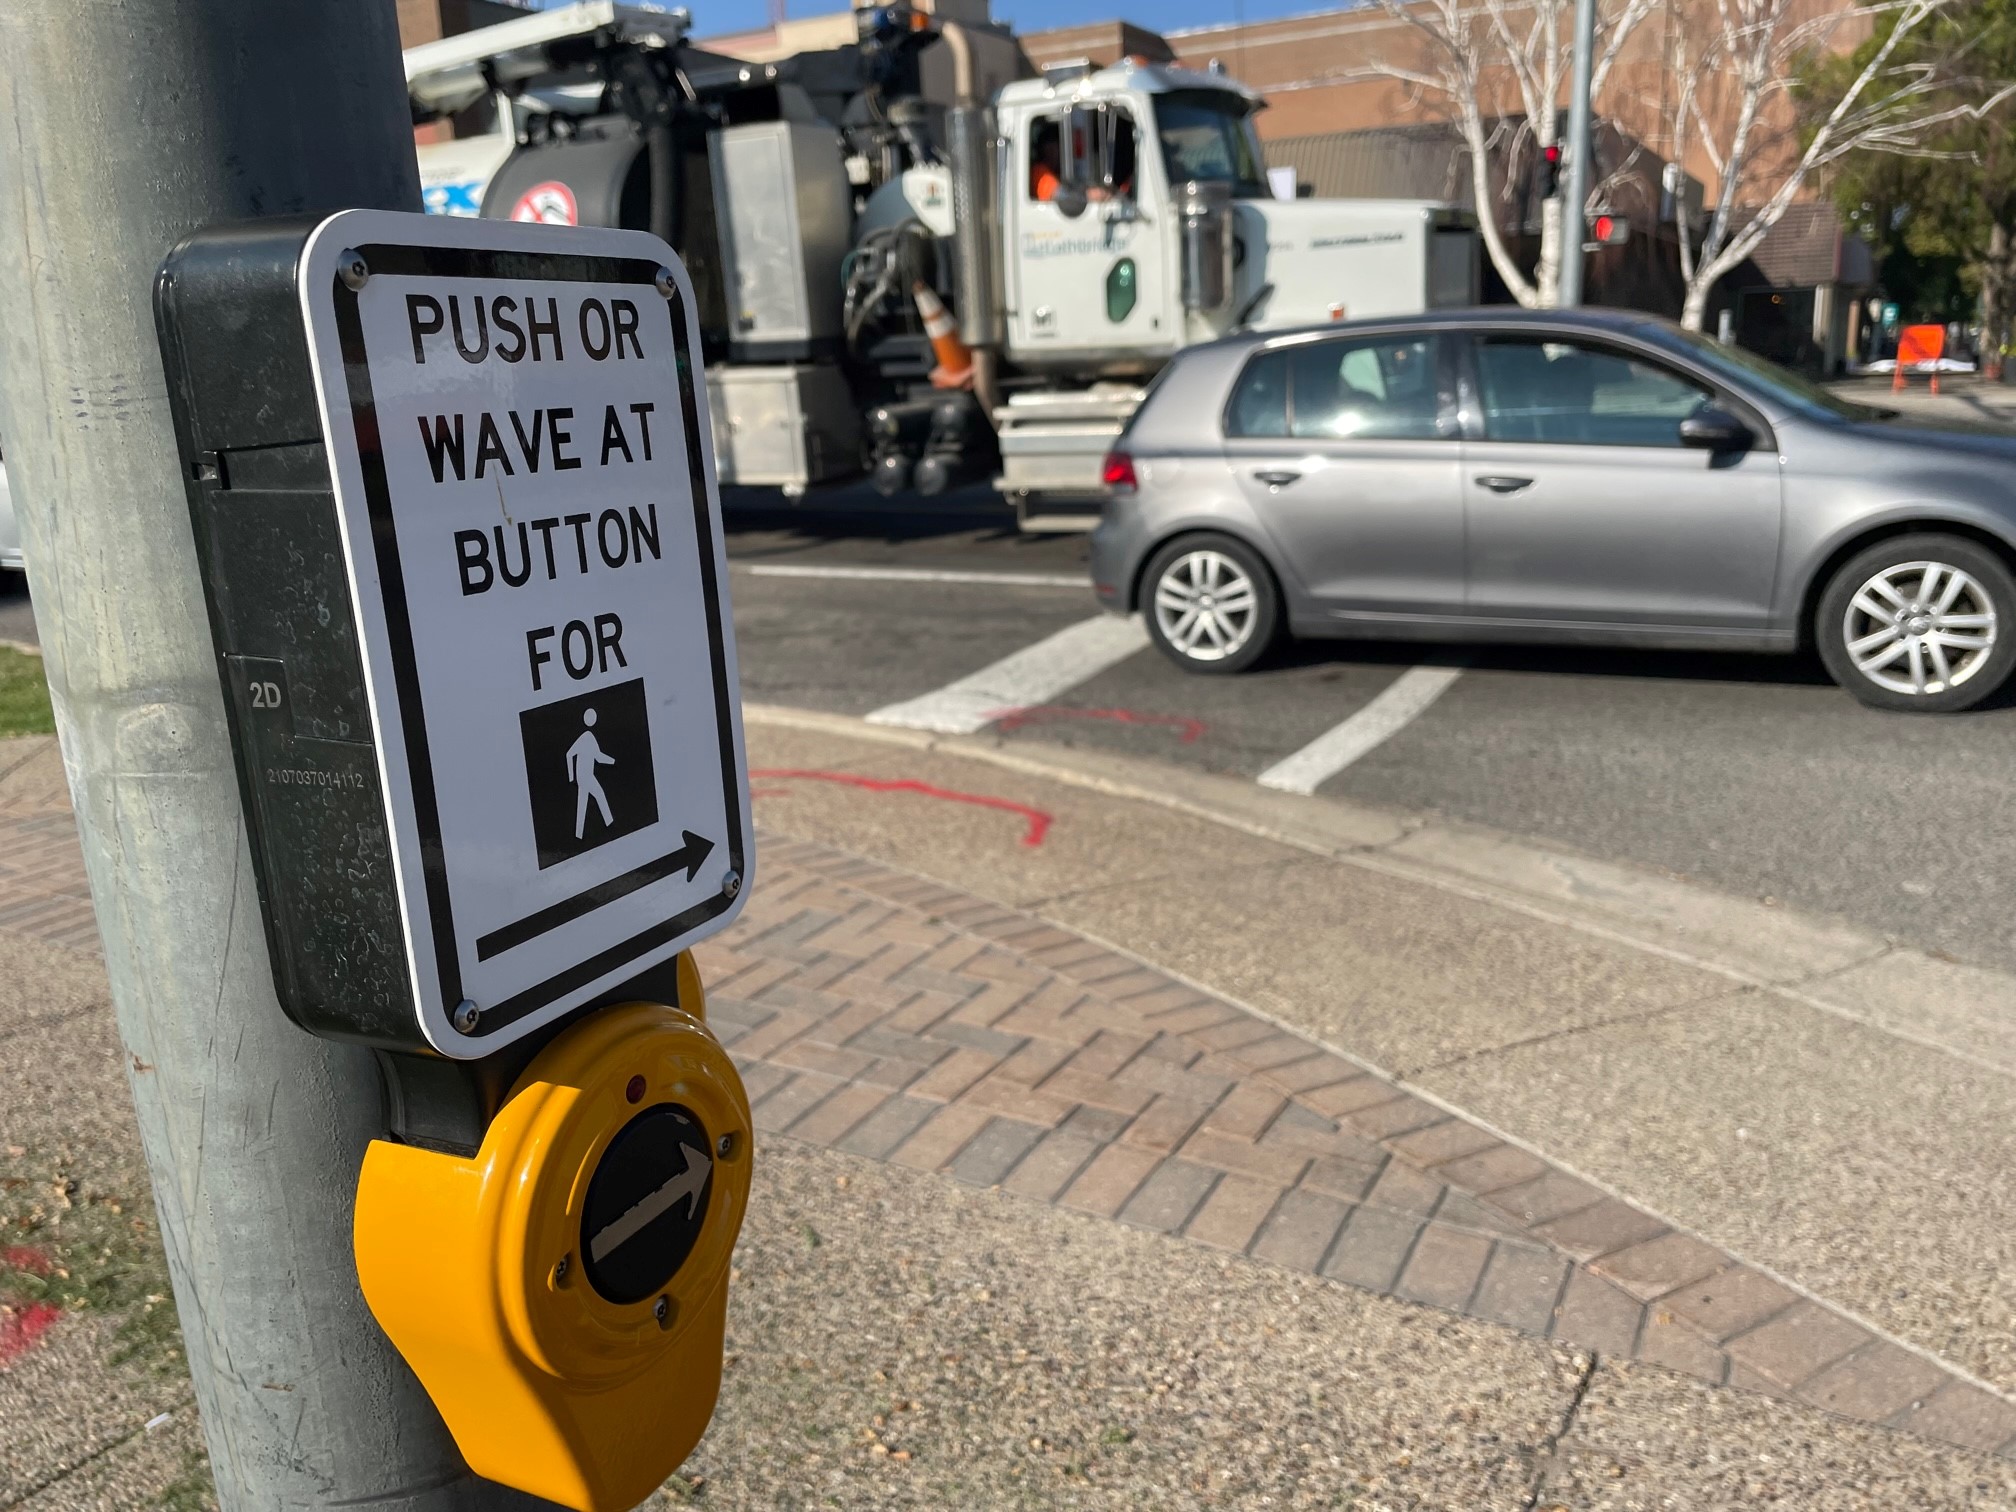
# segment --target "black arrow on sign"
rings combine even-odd
[[[684,830],[682,834],[684,843],[680,849],[671,853],[652,865],[664,865],[667,869],[666,874],[685,867],[688,882],[694,880],[700,867],[716,847],[714,842],[690,830]]]
[[[698,871],[716,847],[716,842],[689,830],[682,830],[682,847],[621,875],[478,938],[476,945],[477,960],[488,960],[631,893],[684,871],[689,883],[696,879]]]

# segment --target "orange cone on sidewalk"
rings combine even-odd
[[[961,388],[969,385],[972,378],[972,353],[957,334],[956,323],[939,297],[929,286],[920,280],[913,284],[913,298],[932,345],[937,366],[929,377],[933,385],[942,388]]]

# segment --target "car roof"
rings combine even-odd
[[[1673,327],[1671,322],[1641,311],[1595,307],[1531,310],[1513,304],[1447,309],[1415,314],[1329,322],[1295,327],[1247,330],[1222,339],[1212,345],[1256,347],[1278,342],[1290,342],[1317,336],[1404,330],[1474,329],[1497,327],[1527,329],[1559,328],[1564,331],[1626,333]]]

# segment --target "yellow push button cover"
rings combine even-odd
[[[621,1512],[648,1497],[693,1449],[709,1422],[719,1389],[731,1253],[746,1210],[751,1172],[750,1107],[734,1065],[704,1025],[697,972],[680,958],[680,995],[696,1012],[639,1002],[598,1011],[562,1032],[527,1068],[471,1158],[378,1141],[370,1145],[360,1176],[354,1234],[359,1280],[373,1314],[427,1390],[472,1469],[482,1476],[584,1512]]]

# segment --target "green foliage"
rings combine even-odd
[[[193,1450],[186,1453],[180,1475],[160,1492],[155,1505],[161,1512],[216,1512],[217,1505],[212,1478],[206,1454]]]
[[[2016,228],[2016,102],[2002,102],[1977,119],[1962,117],[1933,127],[1919,156],[1872,149],[1849,154],[1833,167],[1828,187],[1845,221],[1870,244],[1881,265],[1884,285],[1909,318],[1950,319],[1965,316],[1986,280],[1998,281],[1995,305],[2004,321],[2010,312],[2006,270],[1990,258],[1998,224],[2006,234]],[[2016,0],[1960,0],[1906,38],[1892,55],[1891,64],[1935,69],[1941,87],[1916,108],[1928,114],[1963,106],[1981,106],[2016,76]],[[1801,76],[1798,94],[1809,135],[1892,33],[1898,14],[1878,16],[1875,33],[1851,54],[1812,61]]]
[[[0,646],[0,736],[54,733],[53,715],[41,658]]]

